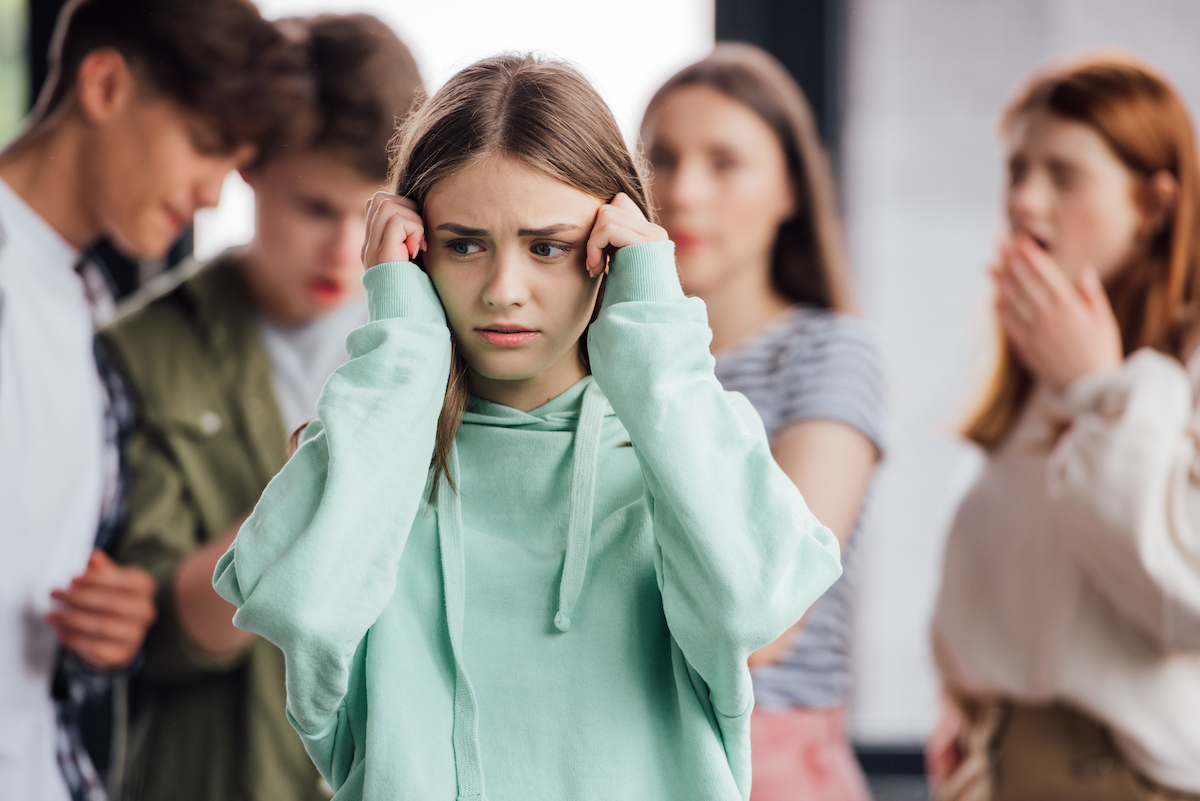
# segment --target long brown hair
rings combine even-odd
[[[1200,317],[1200,263],[1197,238],[1200,233],[1200,176],[1193,125],[1184,102],[1166,78],[1130,55],[1108,53],[1037,72],[1006,107],[1001,119],[1001,134],[1007,134],[1018,119],[1031,111],[1043,110],[1057,117],[1087,125],[1100,135],[1126,167],[1143,183],[1162,170],[1172,175],[1179,187],[1174,209],[1160,230],[1147,240],[1105,285],[1117,319],[1126,356],[1141,347],[1150,347],[1183,360],[1188,335]],[[1001,337],[1000,359],[986,396],[964,431],[967,437],[985,449],[995,449],[1013,428],[1036,383],[1031,373],[1016,357],[1006,338]]]
[[[478,159],[499,156],[513,159],[606,202],[624,191],[648,219],[653,220],[641,168],[625,143],[613,115],[598,93],[579,72],[567,64],[526,54],[506,54],[483,59],[457,73],[407,118],[393,140],[390,182],[393,192],[413,200],[422,210],[429,192],[443,179]],[[468,397],[466,364],[456,352],[452,361],[446,396],[439,420],[433,462],[437,474],[449,476],[448,458]],[[585,336],[579,344],[586,362]]]
[[[691,86],[709,86],[749,107],[771,127],[784,150],[790,180],[795,192],[796,213],[779,227],[773,250],[770,274],[773,289],[791,302],[850,312],[853,302],[834,185],[828,157],[820,141],[810,107],[799,85],[776,59],[758,47],[749,44],[725,42],[718,44],[709,56],[672,76],[653,96],[644,115],[642,127],[643,141],[654,112],[678,89]]]

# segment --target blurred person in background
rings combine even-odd
[[[305,55],[312,89],[310,101],[292,109],[297,119],[312,118],[285,147],[272,148],[241,174],[256,193],[256,234],[249,246],[222,254],[185,281],[104,331],[103,338],[134,399],[137,415],[129,445],[130,491],[128,519],[118,552],[119,561],[148,570],[157,584],[157,620],[147,638],[145,664],[130,686],[131,732],[123,798],[140,800],[315,799],[329,796],[285,713],[284,656],[274,645],[231,625],[235,609],[212,590],[213,568],[268,482],[285,462],[288,433],[315,415],[317,397],[328,376],[347,359],[346,334],[368,322],[361,259],[367,203],[387,177],[389,139],[422,85],[411,53],[381,21],[367,15],[332,15],[281,21],[278,26]]]
[[[144,569],[118,566],[98,547],[109,546],[122,508],[120,441],[128,414],[123,394],[93,336],[113,303],[102,269],[81,259],[85,248],[104,235],[133,258],[160,258],[183,231],[198,208],[215,205],[225,174],[248,163],[260,143],[271,137],[290,104],[281,78],[294,73],[279,33],[244,0],[88,0],[68,4],[58,21],[50,56],[51,75],[23,132],[0,155],[0,549],[0,796],[16,799],[102,799],[105,793],[78,735],[78,709],[89,692],[103,692],[111,673],[134,661],[153,616],[153,579]]]
[[[1003,338],[1001,359],[988,394],[965,433],[987,453],[983,472],[962,502],[947,543],[942,584],[932,627],[933,645],[948,696],[943,717],[927,746],[927,763],[939,798],[1049,800],[1200,799],[1200,440],[1196,437],[1200,356],[1200,180],[1194,127],[1181,96],[1165,77],[1132,55],[1099,53],[1036,72],[1005,110],[1001,126],[1009,163],[1006,208],[1010,231],[992,271]]]
[[[851,612],[856,558],[854,533],[882,448],[881,363],[872,335],[851,315],[850,280],[830,169],[802,90],[773,57],[749,44],[719,44],[710,56],[669,79],[650,102],[642,127],[643,144],[652,167],[651,195],[675,246],[684,291],[705,300],[718,376],[725,389],[745,393],[764,420],[775,459],[799,488],[813,513],[836,534],[843,548],[844,575],[791,631],[751,657],[756,707],[751,719],[754,799],[866,799],[867,786],[847,741],[845,705],[850,691]]]

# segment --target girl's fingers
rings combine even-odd
[[[997,274],[997,302],[1002,302],[1010,309],[1011,313],[1018,315],[1026,324],[1033,324],[1038,316],[1037,306],[1024,287],[1012,273],[1011,269]]]
[[[414,259],[421,250],[421,246],[423,239],[423,231],[420,227],[412,231],[405,240],[405,244],[409,254],[409,260]]]
[[[599,208],[586,249],[586,265],[589,275],[595,277],[604,267],[605,252],[645,242],[668,239],[665,229],[648,221],[634,201],[624,193],[617,193],[612,202]]]
[[[380,235],[379,244],[373,259],[377,263],[396,260],[408,260],[393,258],[402,254],[408,255],[410,251],[408,245],[411,233],[404,220],[398,215],[394,215],[381,222],[382,229]]]
[[[646,219],[634,201],[625,192],[619,192],[613,199],[610,204],[613,208],[618,209],[644,222]]]
[[[1052,257],[1027,237],[1023,237],[1018,243],[1029,277],[1033,280],[1034,291],[1039,292],[1045,301],[1052,304],[1069,303],[1077,297],[1077,289],[1062,271]]]
[[[603,266],[604,250],[609,246],[609,231],[606,221],[605,211],[609,206],[603,206],[598,210],[596,219],[585,248],[586,252],[585,266],[590,277],[595,277]]]
[[[369,236],[364,263],[367,268],[383,263],[393,261],[409,261],[419,252],[424,234],[423,223],[419,217],[409,209],[394,206],[381,210],[374,223],[374,227]]]
[[[415,257],[423,245],[423,222],[413,200],[379,191],[368,203],[366,215],[366,231],[362,253],[363,265],[368,268],[389,261],[407,261]]]
[[[1035,269],[1020,252],[1016,252],[1009,261],[1009,267],[1006,273],[1010,293],[1019,300],[1020,305],[1029,312],[1034,314],[1046,308],[1049,294],[1038,275]]]
[[[996,304],[997,315],[1005,334],[1011,338],[1024,339],[1025,333],[1028,329],[1028,324],[1024,317],[1008,302],[1001,297]]]

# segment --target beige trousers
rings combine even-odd
[[[1075,709],[1059,704],[1033,706],[962,698],[960,702],[970,722],[961,745],[965,757],[957,770],[935,789],[936,801],[1200,801],[1200,795],[1165,788],[1140,774],[1118,753],[1106,728]]]

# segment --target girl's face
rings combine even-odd
[[[1113,276],[1131,256],[1145,225],[1136,197],[1140,182],[1092,127],[1038,109],[1019,116],[1012,127],[1008,143],[1009,182],[1006,192],[1007,213],[1013,236],[1027,235],[1050,255],[1068,278],[1074,280],[1084,266],[1092,265],[1102,279]]]
[[[699,85],[680,88],[665,97],[646,124],[646,148],[653,170],[651,189],[654,204],[661,209],[660,221],[676,245],[677,259],[685,291],[702,297],[744,274],[750,265],[767,271],[779,226],[795,213],[794,191],[789,177],[784,149],[770,126],[748,106],[711,87]]]
[[[576,347],[591,317],[601,280],[587,276],[585,246],[603,201],[509,158],[496,157],[479,160],[438,183],[425,199],[424,216],[427,246],[423,261],[445,309],[458,350],[467,363],[472,392],[490,400],[529,410],[555,397],[587,374]]]

